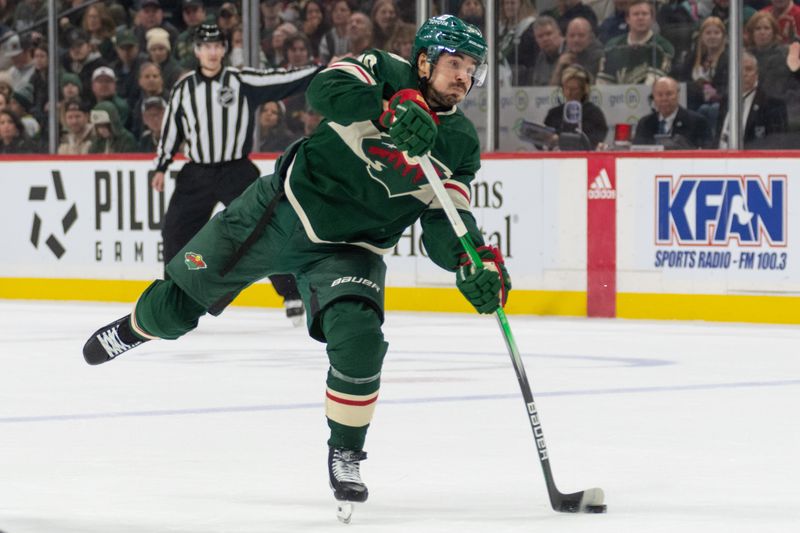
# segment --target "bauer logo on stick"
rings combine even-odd
[[[202,255],[192,252],[186,252],[185,257],[185,263],[189,270],[196,270],[203,269],[207,268],[207,264],[204,261]]]

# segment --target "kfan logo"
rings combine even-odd
[[[769,176],[766,182],[759,176],[680,176],[675,184],[672,176],[656,176],[656,244],[667,245],[673,244],[725,246],[733,240],[742,245],[758,246],[765,243],[771,246],[787,245],[787,200],[786,196],[787,176]]]
[[[53,190],[55,194],[56,201],[60,206],[62,202],[66,211],[60,222],[62,238],[65,237],[76,221],[78,216],[76,204],[73,202],[69,208],[61,176],[59,171],[52,171]],[[42,237],[43,220],[38,213],[34,211],[29,242],[38,250]],[[50,233],[43,242],[51,252],[59,259],[64,255],[66,249],[56,234]],[[31,186],[29,193],[29,201],[38,203],[47,201],[48,186]]]

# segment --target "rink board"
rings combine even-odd
[[[472,190],[473,210],[486,239],[505,253],[514,284],[508,313],[639,318],[665,318],[800,323],[800,265],[790,237],[797,234],[797,176],[796,152],[745,154],[704,152],[695,154],[496,154],[486,155]],[[149,282],[161,274],[161,222],[175,180],[167,179],[165,194],[157,194],[148,187],[152,159],[108,156],[91,158],[19,156],[0,159],[4,193],[0,199],[3,257],[0,261],[0,294],[1,298],[133,301]],[[387,308],[401,310],[470,311],[453,286],[453,274],[441,270],[425,257],[419,226],[410,228],[387,259]],[[239,296],[236,305],[277,306],[281,303],[267,283],[258,283]],[[270,172],[275,160],[266,156],[255,160],[264,173]],[[171,169],[173,177],[181,165],[178,161]]]

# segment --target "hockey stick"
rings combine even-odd
[[[526,407],[529,422],[532,429],[552,508],[558,512],[575,513],[579,512],[602,513],[607,509],[604,503],[604,494],[601,488],[592,488],[584,491],[568,494],[561,493],[556,486],[550,464],[548,451],[545,442],[539,417],[521,357],[502,306],[498,306],[495,313],[502,332],[506,346],[510,355]],[[477,268],[483,268],[482,262],[463,222],[431,162],[427,154],[416,158],[441,205],[463,248]]]

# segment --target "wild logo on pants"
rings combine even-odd
[[[192,252],[186,252],[185,257],[185,264],[189,270],[196,270],[203,269],[207,268],[207,265],[203,259],[202,255]]]

